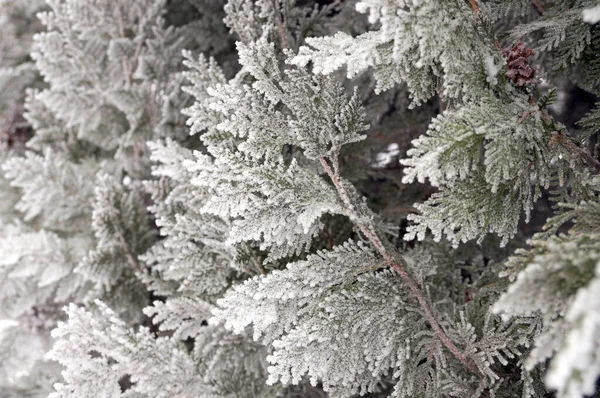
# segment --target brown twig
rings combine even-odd
[[[540,15],[544,15],[545,14],[545,10],[541,3],[537,0],[531,0],[533,5],[540,14]]]
[[[600,172],[600,162],[591,156],[588,152],[581,148],[571,141],[568,137],[563,134],[559,132],[553,132],[552,134],[553,136],[551,142],[558,142],[566,149],[573,154],[579,157],[591,167],[595,169]]]
[[[531,112],[529,110],[525,110],[527,111],[524,111],[521,117],[517,120],[517,124],[521,124],[530,114]]]
[[[342,183],[338,172],[337,159],[337,155],[331,156],[334,172],[327,161],[324,157],[319,158],[321,165],[333,183],[349,214],[352,215],[353,221],[364,235],[377,250],[383,258],[400,276],[418,302],[427,320],[437,337],[460,362],[471,371],[478,374],[480,373],[475,365],[450,339],[440,326],[435,318],[431,309],[425,297],[414,280],[410,276],[405,268],[406,264],[403,259],[397,260],[390,255],[375,232],[372,226],[359,221],[359,217],[355,212],[354,207]]]
[[[476,0],[469,0],[471,6],[475,14],[478,14],[479,12],[479,7]]]
[[[283,17],[280,10],[279,4],[279,0],[272,0],[274,8],[276,13],[276,17],[278,28],[278,32],[280,37],[281,43],[282,48],[285,49],[288,47],[286,31],[283,25],[283,20],[282,22]]]
[[[420,212],[416,208],[412,207],[405,207],[397,206],[399,207],[394,207],[383,210],[384,213],[404,213],[419,214]]]

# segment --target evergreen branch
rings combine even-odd
[[[115,222],[114,224],[119,240],[128,260],[130,264],[134,269],[135,271],[140,272],[142,271],[142,267],[133,252],[125,237],[123,230],[118,222]]]
[[[330,178],[333,183],[352,218],[361,231],[386,261],[400,276],[418,302],[422,309],[428,322],[440,340],[449,350],[463,365],[474,373],[480,374],[480,372],[472,360],[465,355],[451,340],[441,327],[435,318],[431,309],[424,295],[419,288],[417,284],[410,276],[406,270],[406,264],[401,258],[398,262],[390,255],[375,232],[373,232],[373,226],[357,221],[359,217],[354,210],[354,206],[341,182],[338,170],[337,159],[337,155],[332,156],[334,172],[327,161],[324,157],[319,158],[321,165]]]
[[[566,136],[559,132],[554,131],[552,134],[552,138],[551,143],[557,141],[567,150],[576,156],[580,158],[591,167],[600,172],[600,162],[593,157],[586,151],[578,146],[574,143]]]
[[[249,254],[250,259],[254,265],[261,275],[265,275],[266,273],[264,269],[256,257],[251,247],[245,242],[242,243]]]
[[[580,147],[569,139],[568,137],[561,132],[556,131],[552,131],[552,137],[550,144],[557,141],[568,151],[576,157],[581,158],[589,166],[600,172],[600,162],[591,155],[584,149]],[[554,120],[543,108],[539,113],[544,121],[548,124],[554,124]],[[519,120],[518,123],[520,123],[529,115],[533,116],[533,112],[525,112]],[[530,101],[532,105],[536,104],[535,100],[531,96]],[[546,99],[541,99],[545,102],[546,102]],[[541,109],[543,107],[538,104]]]
[[[428,351],[428,361],[430,364],[433,360],[435,350],[437,345],[438,339],[437,335],[434,335],[434,338],[433,338],[429,348]]]
[[[556,131],[552,132],[553,136],[552,140],[557,140],[566,149],[577,157],[581,158],[591,167],[600,172],[600,162],[593,158],[589,153],[578,146],[561,133]],[[532,0],[532,3],[541,15],[544,15],[545,10],[538,0]],[[552,121],[552,117],[542,110],[540,113],[543,119],[547,122]],[[470,0],[473,7],[473,11],[477,15],[479,10],[476,4],[476,0]],[[530,112],[525,111],[517,123],[519,124],[527,117]],[[532,96],[530,98],[530,104],[535,105],[536,103]],[[494,40],[497,44],[498,40],[494,34]],[[543,106],[539,107],[543,109]]]

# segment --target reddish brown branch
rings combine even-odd
[[[359,217],[354,212],[354,207],[347,194],[338,174],[333,171],[326,159],[322,157],[319,159],[322,166],[330,178],[338,192],[346,208],[354,218],[353,221],[364,235],[377,250],[383,258],[399,275],[404,283],[409,289],[418,302],[427,320],[437,337],[460,362],[466,367],[475,373],[480,373],[475,365],[451,340],[438,323],[425,297],[414,280],[410,276],[405,268],[406,264],[401,258],[397,260],[390,255],[374,231],[372,226],[366,224],[358,221]],[[334,170],[338,166],[334,163]]]
[[[471,6],[475,14],[478,14],[479,12],[479,7],[476,0],[469,0]]]
[[[540,15],[544,15],[545,14],[545,10],[541,3],[537,0],[531,0],[533,5],[540,14]]]
[[[280,37],[281,43],[282,48],[285,49],[288,47],[287,40],[287,36],[284,25],[283,24],[283,17],[281,14],[279,4],[279,0],[273,0],[273,4],[275,11],[277,24],[278,26],[278,32]]]

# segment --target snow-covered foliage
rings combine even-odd
[[[532,249],[521,250],[509,260],[509,274],[514,281],[494,306],[494,311],[502,313],[503,317],[539,315],[544,323],[544,331],[535,339],[535,347],[527,359],[526,366],[531,368],[553,356],[546,378],[548,386],[557,390],[559,397],[573,397],[592,396],[596,391],[596,381],[600,372],[600,362],[596,348],[599,336],[598,288],[600,279],[600,235],[600,207],[598,202],[584,202],[569,206],[564,214],[549,220],[548,229],[554,229],[566,222],[575,222],[569,234],[547,237],[541,234],[530,242]]]
[[[64,315],[60,308],[68,303],[87,303],[99,297],[116,308],[116,312],[129,321],[140,321],[142,307],[149,302],[147,290],[139,277],[143,270],[137,258],[157,240],[141,180],[150,176],[147,140],[167,136],[177,140],[185,139],[187,130],[179,109],[190,104],[189,96],[181,95],[183,31],[190,35],[198,31],[187,23],[181,27],[167,26],[164,17],[167,10],[165,2],[98,1],[57,0],[45,2],[23,2],[22,6],[3,3],[2,27],[14,31],[12,46],[25,52],[21,59],[14,55],[14,65],[32,69],[34,78],[39,73],[45,81],[33,80],[27,92],[20,90],[18,100],[25,99],[24,126],[9,126],[11,139],[3,149],[3,210],[0,240],[2,249],[1,286],[2,318],[24,331],[22,339],[31,336],[31,347],[38,347],[37,340],[50,344],[49,332]],[[37,355],[23,356],[43,378],[57,379],[57,366],[46,367],[53,373],[44,376],[43,355],[47,348],[35,351]],[[19,130],[33,128],[35,135],[25,146],[17,146],[12,138]],[[21,381],[13,377],[3,389],[29,394]],[[33,384],[31,394],[43,396],[49,392]],[[39,24],[28,22],[39,10]],[[41,29],[35,36],[26,29]],[[29,343],[20,342],[25,354]],[[18,73],[25,79],[27,68]],[[13,65],[3,61],[2,67]],[[23,370],[22,378],[30,376]],[[208,32],[212,26],[202,26]]]
[[[538,0],[367,0],[336,1],[276,0],[0,0],[0,331],[0,397],[92,398],[99,397],[255,397],[536,398],[582,398],[600,393],[600,166],[597,151],[590,151],[600,129],[600,112],[591,95],[584,113],[551,107],[569,83],[600,96],[600,38],[595,1],[542,3]]]
[[[43,0],[1,0],[0,5],[0,91],[2,95],[0,99],[0,122],[4,123],[11,112],[18,112],[24,98],[25,88],[33,84],[38,76],[37,70],[29,58],[33,36],[40,28],[40,23],[36,21],[35,14],[44,9],[45,4]]]

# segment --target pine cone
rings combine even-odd
[[[527,58],[534,54],[532,50],[526,47],[523,43],[519,41],[512,48],[503,50],[503,55],[506,59],[507,69],[506,76],[511,79],[513,83],[518,87],[522,87],[529,83],[532,83],[535,76],[535,71],[531,66],[527,64]]]

